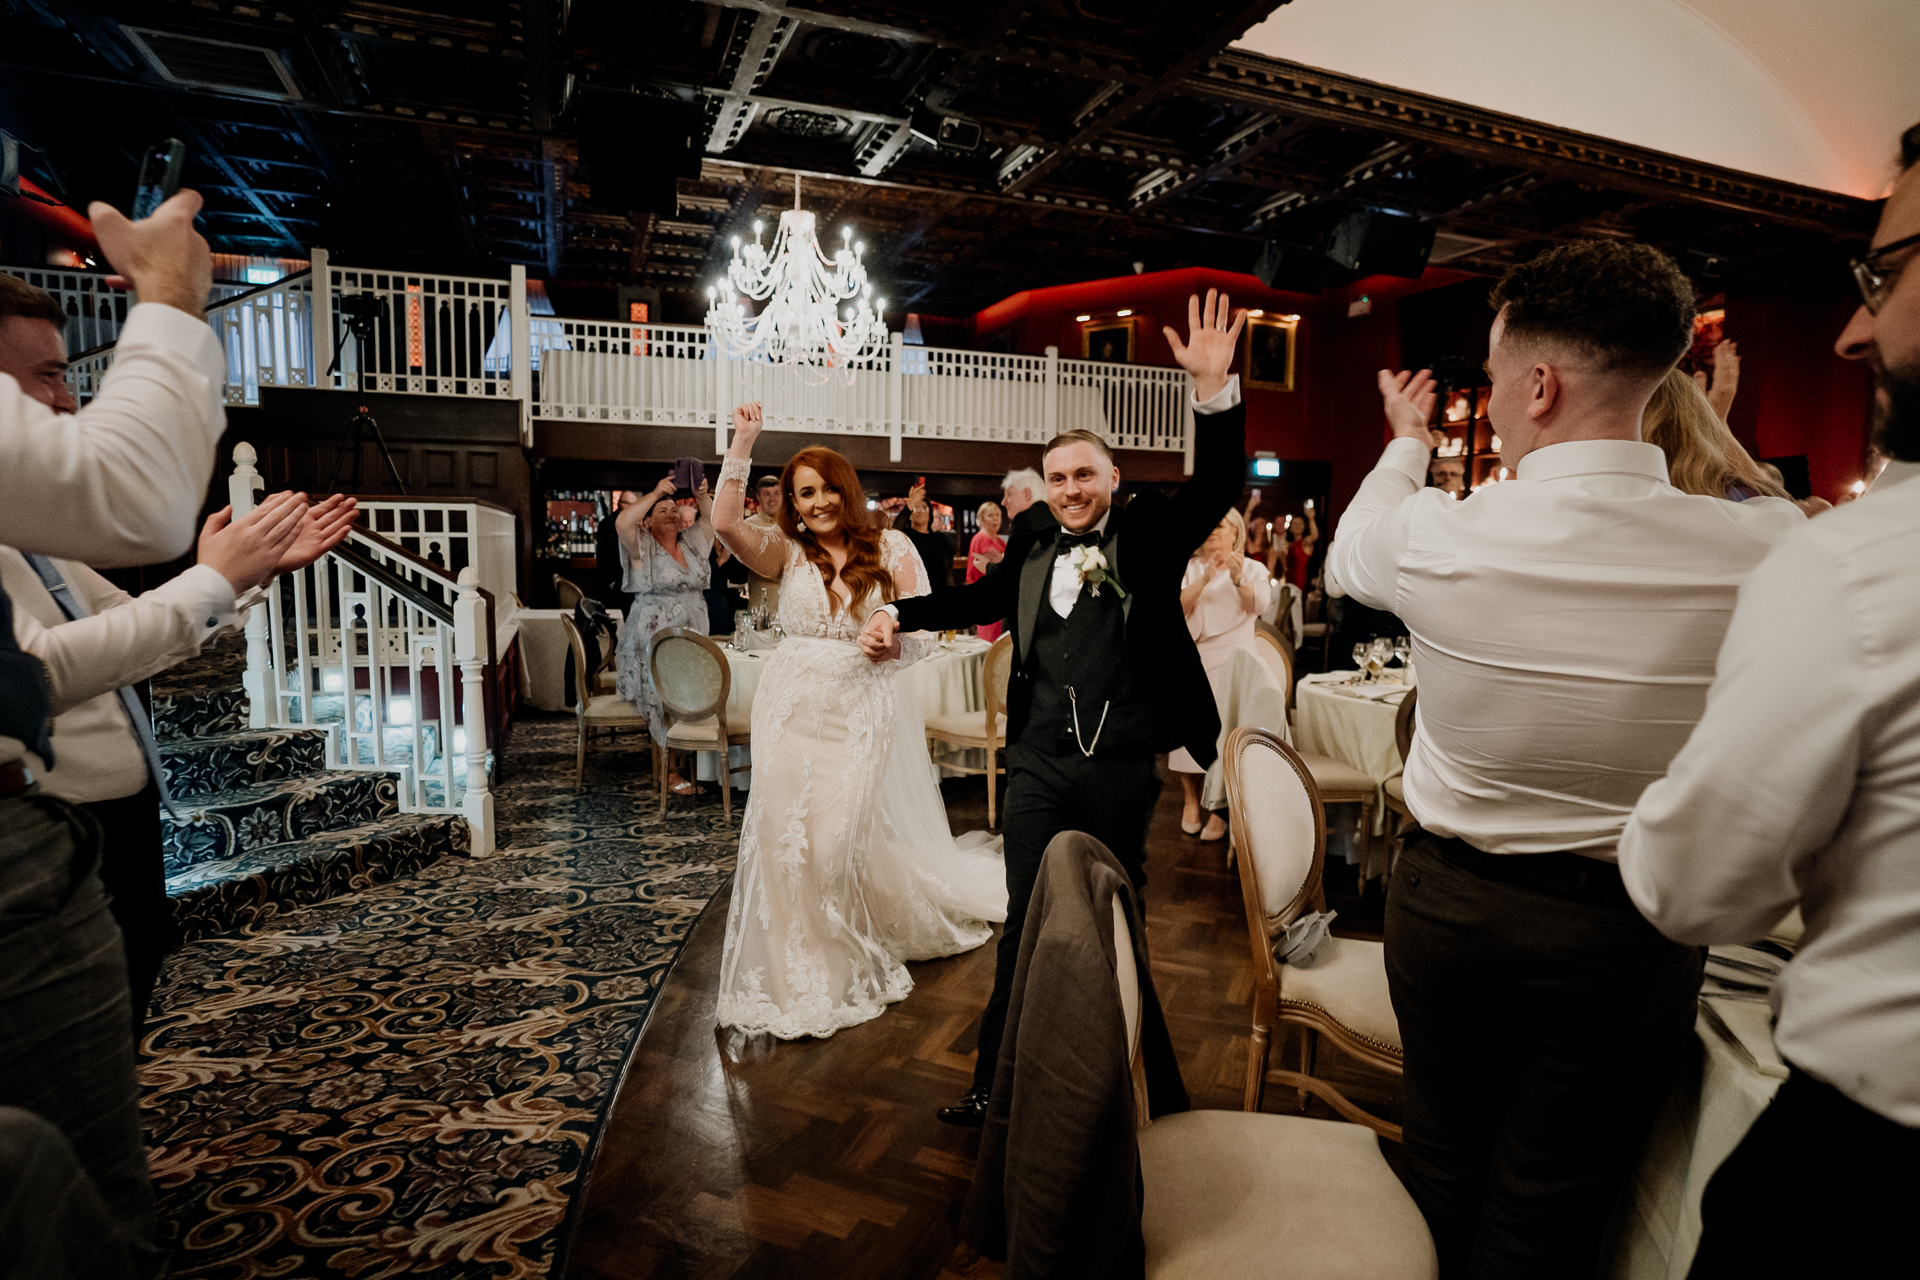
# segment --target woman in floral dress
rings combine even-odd
[[[625,589],[633,594],[619,638],[616,690],[620,697],[633,703],[647,717],[653,742],[664,743],[666,726],[652,682],[649,655],[652,636],[662,628],[681,627],[708,634],[708,613],[703,593],[709,582],[709,555],[714,539],[709,498],[704,481],[696,492],[700,514],[692,526],[684,529],[671,475],[637,501],[625,505],[615,520]],[[685,779],[668,752],[668,791],[674,795],[691,796],[697,788]]]
[[[955,842],[933,777],[916,711],[896,697],[897,672],[935,647],[925,634],[905,638],[899,661],[871,663],[854,641],[873,608],[893,599],[925,593],[926,572],[907,537],[869,516],[857,475],[844,456],[817,446],[797,453],[782,474],[782,504],[777,526],[749,525],[744,518],[744,484],[761,422],[758,403],[735,410],[735,439],[721,474],[714,521],[720,537],[753,572],[780,580],[779,617],[784,634],[755,693],[752,715],[753,783],[745,816],[723,956],[717,1020],[725,1026],[787,1038],[822,1036],[872,1018],[912,990],[904,962],[952,955],[988,940],[990,921],[1005,919],[1004,861],[982,832]]]

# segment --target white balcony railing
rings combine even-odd
[[[207,312],[227,352],[226,403],[257,405],[263,387],[320,387],[435,396],[510,398],[520,403],[523,441],[532,444],[534,419],[713,429],[718,451],[734,405],[760,399],[771,428],[816,434],[885,437],[895,461],[907,440],[1040,444],[1065,428],[1092,429],[1121,448],[1185,453],[1190,467],[1191,418],[1182,370],[1062,359],[1052,347],[1044,357],[906,346],[898,335],[879,358],[848,381],[823,369],[817,382],[765,362],[715,359],[704,327],[634,324],[531,316],[523,267],[514,267],[506,280],[335,266],[323,249],[313,249],[310,270],[218,302]],[[110,349],[76,361],[71,377],[85,400],[111,361]],[[76,285],[95,312],[120,305]],[[347,318],[366,316],[357,333]]]

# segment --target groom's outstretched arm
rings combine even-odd
[[[1193,476],[1175,492],[1156,522],[1164,536],[1151,540],[1148,545],[1183,564],[1238,501],[1244,484],[1245,444],[1245,408],[1230,370],[1246,312],[1232,313],[1228,296],[1209,290],[1204,307],[1197,295],[1190,300],[1188,338],[1184,343],[1171,327],[1163,329],[1177,361],[1194,379],[1195,454]]]

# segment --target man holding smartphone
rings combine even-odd
[[[37,780],[56,753],[48,731],[50,695],[44,668],[18,647],[12,601],[0,590],[0,1019],[9,1029],[0,1043],[0,1239],[23,1274],[153,1275],[159,1268],[154,1203],[140,1126],[124,954],[97,875],[98,826],[79,806],[45,795]],[[98,202],[89,210],[102,253],[140,295],[117,344],[115,366],[92,404],[64,417],[5,374],[0,376],[0,540],[27,552],[107,567],[154,563],[183,554],[192,544],[223,424],[224,355],[202,313],[212,283],[210,248],[192,227],[201,197],[184,190],[139,223]]]

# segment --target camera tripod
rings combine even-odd
[[[365,402],[367,354],[378,321],[387,314],[386,299],[371,295],[345,295],[341,302],[341,312],[348,328],[358,343],[357,380],[363,401],[348,422],[345,437],[336,449],[334,464],[327,486],[327,493],[341,492],[337,487],[342,464],[351,459],[351,483],[355,491],[359,489],[363,436],[369,433],[400,495],[405,496],[408,491],[377,421]],[[323,384],[340,365],[345,345],[336,338],[334,355],[322,378]]]

